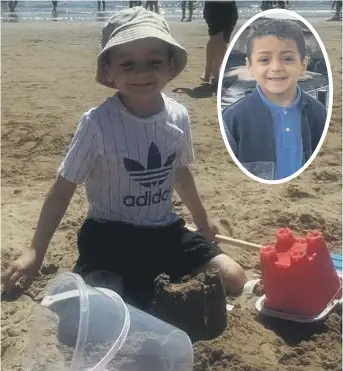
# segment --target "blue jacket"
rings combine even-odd
[[[275,149],[272,117],[269,110],[264,104],[257,91],[255,91],[246,97],[226,108],[223,112],[223,119],[225,132],[231,148],[239,162],[252,174],[262,179],[273,180],[275,175]],[[301,91],[300,106],[302,113],[303,164],[305,164],[316,148],[322,135],[326,119],[326,110],[322,103]]]

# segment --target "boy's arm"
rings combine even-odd
[[[84,183],[89,176],[94,166],[95,155],[97,152],[97,134],[94,123],[85,113],[82,117],[79,123],[78,128],[72,140],[67,154],[58,170],[58,176],[48,193],[43,204],[36,230],[29,249],[26,250],[22,256],[17,259],[5,273],[3,279],[3,291],[8,292],[16,285],[21,284],[21,279],[26,277],[33,278],[37,273],[42,263],[51,239],[67,209],[77,185]]]
[[[197,190],[193,176],[188,166],[176,168],[174,178],[175,183],[174,187],[183,202],[189,210],[191,212],[194,222],[203,236],[210,241],[215,241],[215,234],[218,233],[218,229],[210,222]]]
[[[36,251],[38,259],[43,260],[48,246],[56,230],[68,207],[77,186],[77,184],[70,182],[59,175],[46,196],[42,207],[37,226],[30,248]]]
[[[23,255],[17,259],[5,273],[3,279],[3,292],[10,292],[15,285],[18,284],[23,277],[33,278],[37,273],[41,266],[49,244],[58,226],[68,207],[77,185],[72,183],[60,176],[59,175],[48,193],[44,201],[39,218],[36,230],[29,249],[25,251]]]
[[[193,176],[188,166],[194,159],[191,130],[189,117],[186,110],[183,115],[182,126],[184,133],[184,138],[177,155],[174,166],[174,188],[187,208],[188,208],[192,215],[194,222],[204,237],[210,241],[214,241],[215,235],[218,231],[209,221],[205,210],[197,190]]]

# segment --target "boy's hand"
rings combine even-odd
[[[219,230],[215,224],[208,220],[204,221],[204,222],[197,224],[198,229],[198,233],[202,235],[205,239],[211,242],[214,242],[215,240],[215,235],[218,234],[219,234]]]
[[[3,275],[3,292],[10,292],[14,286],[27,288],[38,272],[41,266],[49,244],[51,239],[57,228],[66,210],[75,191],[77,184],[71,182],[58,175],[58,176],[46,197],[42,208],[37,226],[30,248],[21,255]]]
[[[9,293],[15,286],[19,287],[28,283],[25,279],[33,279],[38,272],[42,264],[42,259],[38,258],[35,249],[29,249],[20,257],[13,263],[11,267],[6,270],[3,277],[3,287],[2,289],[3,293]]]

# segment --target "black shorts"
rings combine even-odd
[[[236,24],[238,19],[238,12],[236,4],[234,1],[228,2],[218,2],[206,1],[204,8],[204,17],[208,27],[209,36],[213,36],[223,31],[225,41],[229,43],[231,35]]]
[[[150,304],[153,296],[154,286],[154,280],[159,274],[164,273],[168,274],[172,280],[178,280],[184,276],[190,274],[196,269],[216,256],[222,253],[221,249],[216,245],[207,241],[199,234],[191,232],[185,227],[185,223],[182,219],[170,225],[163,227],[143,227],[121,222],[108,221],[100,222],[90,219],[86,219],[78,233],[78,243],[79,257],[73,271],[84,277],[89,273],[101,270],[114,273],[122,278],[124,287],[124,297],[138,306],[143,308]]]

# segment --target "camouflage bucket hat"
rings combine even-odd
[[[148,11],[141,7],[133,7],[121,11],[112,16],[102,31],[102,50],[99,55],[97,61],[97,68],[96,81],[105,86],[112,88],[116,87],[114,83],[108,81],[105,71],[105,64],[104,57],[107,51],[116,46],[120,45],[141,39],[148,38],[157,38],[167,43],[172,48],[175,61],[175,68],[173,78],[179,74],[185,67],[187,63],[187,53],[185,49],[174,40],[170,33],[169,27],[164,17],[151,11]]]

